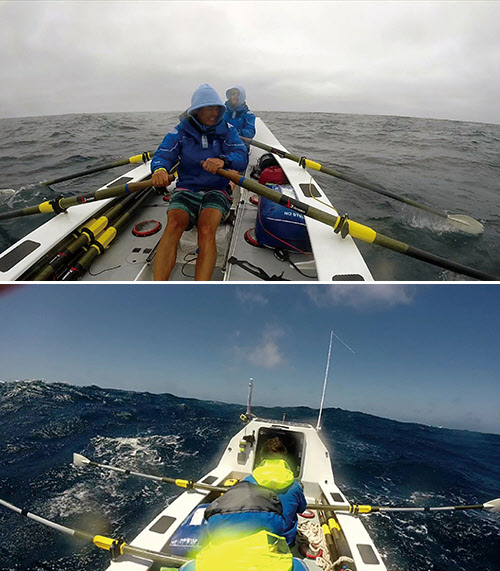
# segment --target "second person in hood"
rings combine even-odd
[[[236,128],[239,134],[244,137],[251,138],[255,137],[255,116],[249,109],[246,103],[246,94],[245,89],[241,86],[236,86],[229,89],[226,92],[227,101],[225,103],[226,107],[225,120]]]

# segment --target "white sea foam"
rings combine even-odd
[[[198,451],[190,452],[183,449],[184,439],[179,435],[152,435],[139,437],[120,437],[114,438],[99,436],[92,439],[91,443],[95,449],[97,461],[109,458],[112,463],[120,466],[129,468],[134,467],[138,469],[144,465],[173,466],[183,457],[188,456],[192,457],[197,455]]]

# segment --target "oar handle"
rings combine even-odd
[[[375,244],[397,252],[429,263],[436,266],[481,280],[488,281],[496,281],[500,278],[487,273],[452,261],[411,246],[405,243],[380,234],[370,228],[345,217],[336,216],[302,202],[294,198],[289,197],[273,189],[263,185],[253,180],[240,175],[235,171],[228,171],[224,169],[218,169],[217,174],[230,180],[237,185],[266,198],[289,209],[310,217],[330,226],[344,237],[348,235],[368,243]]]

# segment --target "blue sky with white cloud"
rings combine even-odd
[[[335,331],[326,406],[360,411],[394,419],[450,427],[500,433],[497,404],[500,396],[498,337],[498,286],[460,284],[412,285],[362,284],[350,285],[188,285],[164,284],[124,285],[48,284],[18,286],[0,290],[0,314],[3,318],[0,333],[0,381],[30,378],[158,393],[169,392],[182,396],[245,403],[249,378],[255,379],[254,400],[255,404],[318,407],[324,378],[330,331]]]

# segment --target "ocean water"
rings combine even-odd
[[[454,214],[467,214],[485,224],[484,234],[476,236],[454,231],[441,218],[321,173],[314,175],[338,211],[380,233],[426,251],[495,275],[500,275],[500,125],[402,117],[340,114],[263,112],[258,113],[290,152],[316,161],[349,175],[383,185],[390,191]],[[164,136],[178,121],[178,113],[111,113],[107,114],[78,114],[10,119],[0,119],[0,159],[2,166],[0,187],[19,190],[14,196],[0,192],[0,211],[36,204],[57,194],[68,195],[93,191],[128,170],[128,166],[55,185],[53,190],[31,184],[108,163],[149,150],[155,151]],[[447,281],[470,279],[380,247],[357,242],[376,280],[394,281]],[[52,215],[36,215],[31,217],[0,222],[0,252],[48,219]]]
[[[242,426],[238,417],[244,406],[144,393],[37,381],[0,382],[0,498],[64,525],[115,537],[123,535],[128,542],[182,491],[172,486],[92,469],[76,469],[71,465],[73,452],[81,453],[95,461],[168,477],[198,478],[214,467],[231,436]],[[337,482],[351,502],[391,506],[477,504],[500,496],[500,435],[437,428],[417,424],[397,422],[357,412],[329,408],[324,412],[322,436],[330,450]],[[387,566],[391,570],[490,571],[500,570],[500,515],[477,510],[451,513],[373,514],[362,517]],[[33,522],[0,506],[0,571],[47,571],[69,569],[76,571],[104,571],[109,561],[107,553]],[[316,423],[317,411],[307,408],[255,408],[254,412],[262,417],[281,419],[284,412],[290,420]]]

